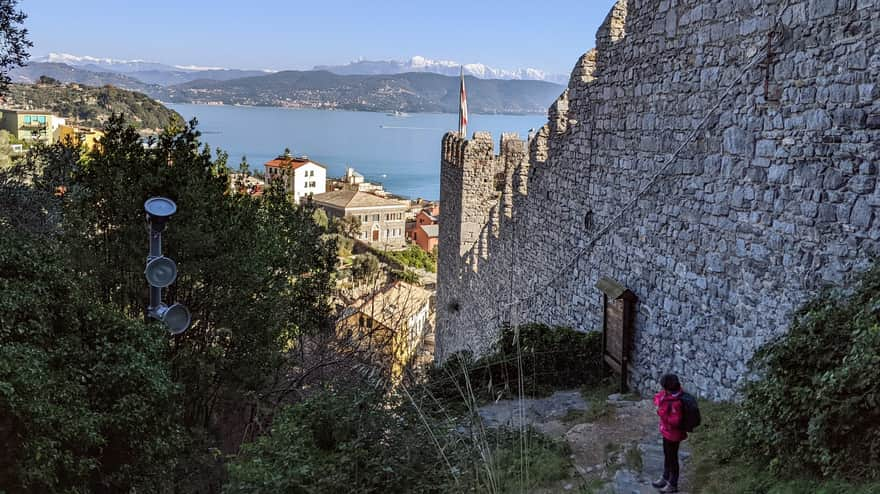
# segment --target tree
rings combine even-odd
[[[443,454],[434,446],[434,438],[417,412],[398,396],[388,396],[365,382],[359,389],[348,388],[320,390],[304,402],[283,411],[276,420],[270,433],[245,446],[241,454],[230,466],[230,480],[223,490],[225,494],[248,493],[306,492],[434,493],[470,491],[466,487],[473,479],[470,469],[474,459],[467,445],[461,440],[449,441]],[[457,479],[448,466],[449,459],[458,460]],[[430,427],[439,431],[450,429],[447,424],[430,423]]]
[[[0,0],[0,95],[5,92],[11,80],[8,73],[12,68],[24,65],[29,57],[28,48],[33,47],[32,42],[27,39],[28,31],[21,26],[27,16],[17,8],[18,0]]]
[[[229,174],[223,152],[214,160],[209,149],[202,147],[193,121],[185,127],[161,133],[153,149],[144,149],[135,130],[116,115],[107,124],[101,152],[84,153],[57,145],[39,150],[48,163],[68,162],[63,173],[56,165],[42,167],[51,177],[37,181],[66,181],[69,191],[62,199],[63,216],[59,231],[77,271],[100,301],[133,318],[142,318],[147,296],[143,276],[145,248],[143,201],[152,196],[163,195],[177,202],[179,209],[165,231],[164,251],[179,264],[178,280],[166,291],[166,299],[185,303],[193,313],[193,325],[183,334],[174,338],[167,357],[175,380],[181,387],[182,422],[189,434],[193,452],[219,446],[223,436],[236,438],[227,443],[229,451],[256,429],[248,426],[247,420],[258,420],[275,406],[275,397],[265,393],[287,374],[284,369],[295,364],[287,349],[302,335],[330,331],[329,300],[331,274],[335,263],[335,244],[313,220],[314,209],[290,204],[283,190],[270,187],[261,198],[228,193]],[[77,153],[69,160],[57,158],[63,152]],[[187,472],[179,474],[191,479],[199,473]]]
[[[352,275],[354,278],[365,282],[371,280],[379,272],[379,261],[373,254],[367,253],[357,257],[352,264]]]
[[[42,75],[37,79],[37,84],[46,85],[51,85],[55,86],[62,85],[60,81],[56,79],[46,75]]]
[[[360,220],[357,216],[346,216],[344,217],[335,219],[334,226],[336,232],[342,235],[353,238],[358,238],[361,232],[362,224]]]
[[[329,220],[327,215],[323,208],[317,208],[314,212],[313,216],[315,223],[324,228],[328,228],[329,224]]]
[[[160,491],[166,485],[178,451],[179,394],[165,358],[166,336],[158,324],[144,325],[95,300],[77,273],[68,268],[66,248],[45,236],[35,237],[0,225],[0,339],[0,443],[4,444],[0,460],[0,484],[12,492],[34,493],[51,492],[99,492]]]
[[[12,150],[10,138],[12,136],[7,130],[0,130],[0,171],[8,169],[12,166]]]

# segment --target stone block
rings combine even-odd
[[[872,214],[872,209],[865,198],[859,198],[856,202],[851,211],[849,221],[851,224],[859,228],[866,228],[871,224]]]
[[[754,155],[754,139],[752,135],[741,128],[737,126],[732,126],[724,130],[723,137],[723,141],[724,151],[730,154],[741,156],[750,157]]]
[[[814,109],[805,113],[804,118],[807,130],[818,131],[830,129],[832,125],[832,121],[827,111],[820,109]]]

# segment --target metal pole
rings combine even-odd
[[[154,258],[161,257],[162,253],[161,230],[157,229],[151,222],[149,229],[150,242],[149,251],[148,262]],[[158,308],[161,303],[162,297],[162,288],[158,287],[150,286],[150,300],[148,309],[148,313],[151,313]]]

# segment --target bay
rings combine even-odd
[[[175,104],[165,104],[188,120],[194,117],[198,119],[203,142],[229,153],[229,166],[235,169],[244,155],[253,170],[264,170],[263,164],[281,154],[288,147],[294,155],[304,155],[328,168],[328,176],[341,176],[350,165],[370,181],[382,183],[387,191],[409,198],[439,199],[439,184],[441,141],[444,133],[457,128],[458,114],[410,114],[401,118],[380,113],[326,110]],[[488,131],[492,133],[496,149],[502,132],[517,132],[525,139],[530,128],[536,129],[546,123],[546,115],[485,115],[471,114],[469,118],[469,132]]]

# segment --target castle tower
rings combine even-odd
[[[473,327],[473,320],[466,325],[460,324],[462,318],[481,318],[485,315],[474,313],[473,299],[463,299],[460,294],[472,291],[469,283],[473,281],[483,262],[488,260],[491,246],[500,233],[502,217],[511,217],[514,188],[513,183],[514,175],[522,170],[527,155],[525,143],[514,134],[505,134],[502,138],[500,155],[495,155],[491,133],[477,131],[471,140],[462,139],[456,132],[444,135],[442,146],[441,179],[441,196],[443,200],[440,215],[437,310],[437,342],[444,342],[437,347],[436,354],[439,362],[455,351],[484,345],[480,335],[459,333],[456,328]]]

